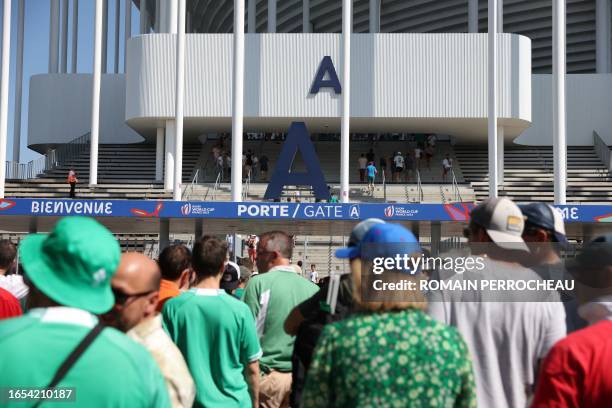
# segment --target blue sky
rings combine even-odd
[[[32,75],[48,72],[50,9],[50,0],[25,0],[24,54],[23,77],[23,94],[21,138],[21,162],[26,162],[40,156],[27,148],[29,80]],[[95,8],[95,0],[79,0],[77,69],[78,73],[91,73],[93,65],[93,31]],[[8,135],[7,160],[12,160],[14,128],[14,111],[16,64],[18,1],[12,1],[11,56]],[[115,0],[109,0],[107,72],[112,72],[114,65],[114,50]],[[124,18],[125,0],[120,0],[121,13],[120,26],[120,60],[119,71],[123,72],[123,54]],[[72,35],[71,31],[72,13],[72,0],[69,0],[68,59],[68,70],[70,71],[72,58],[71,51]],[[138,27],[138,9],[132,5],[132,34],[137,33]]]

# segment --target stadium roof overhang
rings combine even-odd
[[[451,134],[463,143],[487,140],[487,51],[486,34],[354,34],[352,41],[351,76],[351,132],[427,132]],[[305,121],[312,133],[336,133],[340,130],[341,95],[329,87],[312,94],[311,89],[324,57],[330,56],[341,84],[341,37],[336,34],[288,34],[266,35],[246,35],[245,107],[245,131],[284,131],[295,120]],[[231,129],[232,65],[232,36],[225,34],[193,34],[187,36],[186,71],[185,130],[187,139],[209,132],[226,132]],[[174,70],[175,42],[172,35],[161,34],[136,37],[130,40],[128,51],[128,71],[126,79],[126,123],[143,136],[153,139],[157,128],[174,115]],[[512,34],[499,34],[498,114],[507,139],[512,140],[531,125],[531,46],[529,38]]]

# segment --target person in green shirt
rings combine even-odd
[[[110,232],[93,219],[82,217],[60,219],[50,235],[29,235],[19,244],[20,258],[30,290],[28,301],[29,312],[22,317],[3,321],[0,326],[0,389],[47,388],[66,359],[77,346],[100,323],[95,315],[107,312],[115,304],[110,281],[119,263],[120,253],[119,245]],[[104,327],[56,385],[58,391],[72,386],[71,401],[64,404],[74,407],[166,407],[170,404],[164,380],[152,357],[144,348],[113,328]],[[10,400],[5,392],[0,398],[0,406],[34,406],[35,402]]]
[[[244,303],[225,292],[220,286],[227,256],[227,244],[211,236],[204,236],[194,244],[192,258],[192,265],[196,275],[195,287],[166,302],[162,310],[162,314],[164,327],[185,358],[196,385],[195,407],[258,407],[259,369],[259,359],[262,354],[252,314]]]
[[[417,284],[423,275],[410,270],[385,270],[382,274],[372,275],[369,270],[370,251],[376,252],[376,257],[393,258],[397,255],[420,253],[417,241],[413,234],[401,225],[387,223],[372,225],[359,245],[347,248],[344,254],[349,258],[354,285],[353,296],[358,312],[346,319],[326,326],[318,342],[307,376],[301,402],[304,407],[378,407],[387,406],[410,407],[476,407],[476,393],[472,366],[467,347],[458,331],[435,321],[423,312],[426,305],[424,295],[417,290],[376,292],[369,279],[381,279],[385,282],[394,283],[409,281]],[[367,249],[361,252],[362,246]]]
[[[264,374],[260,384],[260,402],[266,406],[287,406],[291,388],[291,375],[292,365],[291,360],[295,338],[284,332],[284,322],[293,308],[315,294],[319,289],[316,285],[299,275],[290,263],[293,246],[293,241],[289,235],[279,230],[261,234],[257,248],[256,264],[259,274],[250,279],[245,289],[243,300],[247,304],[256,320],[257,331],[262,345],[263,353],[261,360],[261,368]]]

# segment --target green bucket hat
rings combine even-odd
[[[114,297],[111,290],[110,281],[120,262],[120,246],[109,230],[93,219],[84,217],[68,217],[60,220],[50,234],[35,234],[27,236],[19,246],[20,260],[28,278],[38,289],[50,298],[61,305],[83,309],[95,314],[105,313],[114,305]]]

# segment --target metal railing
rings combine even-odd
[[[612,153],[611,148],[603,140],[596,131],[593,131],[593,146],[596,153],[600,160],[601,160],[608,171],[612,171]]]
[[[462,199],[456,175],[453,168],[451,166],[450,172],[451,170],[452,182],[452,189],[454,196],[455,203],[456,202],[462,202]]]
[[[383,193],[383,197],[385,204],[387,201],[387,193],[386,176],[385,169],[382,169],[382,175]]]
[[[421,203],[424,199],[424,193],[423,191],[421,178],[419,168],[418,170],[418,166],[416,169],[417,181],[417,192],[418,202]]]
[[[44,155],[27,163],[20,163],[12,161],[6,161],[5,166],[7,179],[17,179],[22,180],[29,179],[33,179],[45,173],[54,169],[60,165],[68,164],[88,149],[90,144],[90,133],[87,133],[55,149],[48,152]]]
[[[198,184],[198,177],[201,169],[197,169],[191,182],[184,191],[182,196],[182,200],[188,200],[193,192],[194,188],[195,185]]]
[[[249,170],[246,176],[245,181],[243,188],[242,195],[242,199],[244,202],[247,198],[249,193],[251,182],[251,178],[252,170]]]
[[[215,201],[216,199],[216,194],[219,188],[221,182],[222,172],[218,172],[215,183],[213,189],[212,196],[212,200]],[[208,191],[206,195],[205,201],[208,195]]]

